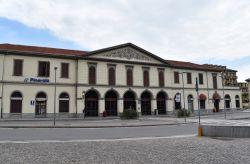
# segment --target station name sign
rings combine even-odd
[[[34,78],[28,77],[30,78],[26,78],[25,77],[24,82],[37,83],[49,83],[49,79],[38,78]]]

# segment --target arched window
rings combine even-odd
[[[145,87],[149,86],[149,71],[148,70],[144,70],[143,73],[143,79],[144,85]]]
[[[96,70],[95,66],[90,66],[89,69],[89,84],[93,84],[92,85],[96,84]]]
[[[161,69],[158,73],[159,81],[159,85],[160,87],[164,87],[165,84],[164,79],[164,71],[162,70]]]
[[[109,75],[108,82],[109,80],[109,85],[115,85],[115,68],[114,67],[110,67],[108,71],[108,77]]]
[[[133,71],[130,67],[130,69],[127,69],[127,84],[128,86],[132,86],[133,84]]]

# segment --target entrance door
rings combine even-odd
[[[59,97],[59,113],[69,113],[69,95],[66,93],[62,93]]]
[[[200,109],[205,109],[206,108],[205,101],[206,100],[200,100]]]
[[[188,110],[193,113],[194,111],[193,100],[193,96],[192,95],[188,95],[188,99],[187,97],[188,101]]]
[[[43,92],[39,92],[36,97],[36,104],[35,115],[38,116],[46,117],[47,109],[47,97],[45,93]]]
[[[237,94],[235,97],[236,108],[240,108],[240,103],[239,96]]]
[[[151,96],[149,92],[144,92],[141,96],[141,111],[142,115],[151,115]]]
[[[19,92],[14,92],[13,94],[12,92],[11,98],[10,109],[10,113],[14,113],[21,114],[22,112],[22,94]]]
[[[217,113],[219,110],[219,106],[220,100],[218,99],[214,99],[214,107],[216,110]]]
[[[166,96],[164,95],[167,95],[163,92],[161,92],[157,94],[157,104],[158,114],[166,114]]]
[[[115,92],[114,91],[110,91],[106,93],[105,98],[105,111],[107,112],[107,116],[117,116],[117,96]]]
[[[225,108],[230,108],[230,105],[231,99],[229,95],[225,95]]]
[[[93,90],[88,92],[87,92],[85,96],[85,116],[91,116],[89,117],[94,116],[92,117],[98,116],[98,94],[94,91]]]
[[[136,109],[136,102],[134,93],[131,91],[127,91],[124,95],[124,110],[131,109],[137,110]]]
[[[175,108],[176,109],[181,109],[181,94],[179,93],[178,92],[175,96],[174,100]]]

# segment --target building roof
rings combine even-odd
[[[206,65],[197,64],[189,62],[178,61],[172,60],[165,60],[172,66],[178,68],[184,68],[189,69],[202,70],[221,72],[221,69],[210,67],[209,67]]]
[[[5,44],[0,44],[0,51],[3,51],[15,53],[19,52],[20,53],[36,54],[45,55],[50,55],[57,56],[55,55],[62,56],[83,56],[86,52],[87,51],[73,50],[65,49],[53,48],[45,47],[31,46],[23,45]]]
[[[237,72],[237,70],[230,69],[225,66],[221,65],[207,64],[203,64],[203,65],[214,68],[220,69],[222,71],[235,72]]]
[[[244,81],[249,82],[250,82],[250,78],[249,78]]]
[[[168,63],[166,62],[167,61],[158,56],[138,46],[132,43],[124,43],[126,44],[122,44],[110,47],[105,48],[92,51],[91,50],[88,54],[87,52],[87,56],[91,56],[96,54],[105,52],[118,49],[126,47],[130,47],[149,56],[163,63],[164,64],[168,65]]]
[[[197,64],[189,62],[170,60],[165,60],[141,48],[131,43],[127,43],[123,44],[106,48],[87,52],[88,51],[74,50],[55,48],[46,47],[30,46],[25,45],[5,44],[0,44],[0,52],[5,52],[25,54],[31,55],[61,57],[87,57],[98,53],[128,46],[132,47],[158,60],[163,62],[164,64],[169,65],[176,68],[187,69],[210,71],[220,72],[223,70],[220,68],[216,67],[212,67],[206,64],[200,65],[202,64]]]

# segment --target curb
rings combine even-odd
[[[99,125],[95,126],[77,126],[71,125],[73,126],[57,125],[56,126],[50,125],[33,126],[27,125],[19,125],[21,126],[16,125],[12,125],[0,126],[0,128],[15,128],[13,129],[22,128],[42,128],[40,129],[45,128],[110,128],[127,127],[141,127],[158,126],[175,125],[190,124],[194,124],[197,122],[189,122],[187,123],[170,123],[158,124],[154,124],[138,125],[118,125],[98,126]]]

